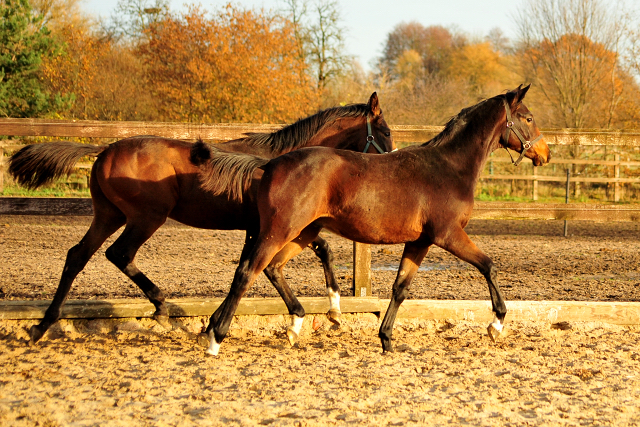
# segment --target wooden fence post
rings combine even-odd
[[[371,287],[371,245],[354,242],[353,279],[353,295],[357,297],[368,297],[372,296]]]
[[[533,166],[533,178],[534,176],[533,182],[533,186],[532,195],[533,201],[537,201],[538,199],[538,181],[539,180],[535,179],[537,175],[537,167],[535,166]]]
[[[615,161],[619,163],[614,164],[614,178],[619,179],[620,177],[620,154],[615,154]],[[619,203],[620,199],[620,183],[616,181],[614,184],[614,201]]]
[[[4,191],[3,190],[4,180],[4,150],[1,144],[0,146],[0,192]]]

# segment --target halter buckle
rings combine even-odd
[[[514,122],[513,121],[509,121],[506,123],[506,127],[508,128],[512,128],[514,126]]]

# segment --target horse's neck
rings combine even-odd
[[[343,149],[350,149],[355,151],[358,144],[358,137],[366,138],[364,133],[366,126],[364,118],[343,118],[336,121],[332,124],[323,128],[310,139],[306,142],[305,147],[319,146]]]
[[[443,160],[448,162],[461,176],[467,176],[471,182],[476,183],[479,179],[489,155],[495,150],[498,145],[500,135],[498,129],[501,123],[497,120],[492,120],[496,125],[483,127],[484,132],[474,131],[472,126],[468,126],[464,129],[451,141],[447,144],[441,147],[437,147],[441,153]]]

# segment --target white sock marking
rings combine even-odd
[[[217,343],[214,336],[214,335],[212,330],[209,335],[210,335],[210,344],[209,348],[205,351],[205,353],[213,356],[217,356],[219,351],[220,345],[220,343]]]
[[[299,335],[304,319],[304,317],[299,317],[295,315],[292,315],[292,323],[291,327],[290,327],[292,331]]]
[[[329,300],[330,304],[330,310],[336,310],[336,311],[340,312],[340,295],[339,293],[332,290],[333,289],[328,289]]]
[[[499,319],[494,314],[494,319],[492,323],[491,324],[497,332],[501,333],[503,329],[503,325]]]

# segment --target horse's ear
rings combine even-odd
[[[531,83],[523,88],[522,85],[520,85],[517,92],[518,92],[517,99],[518,97],[518,103],[522,102],[531,85]]]
[[[373,92],[368,102],[367,107],[371,115],[375,117],[380,115],[381,111],[377,94],[377,92]]]
[[[509,92],[505,95],[507,96],[507,100],[512,109],[516,107],[521,103],[529,89],[531,84],[528,85],[523,88],[521,84],[517,88]]]

